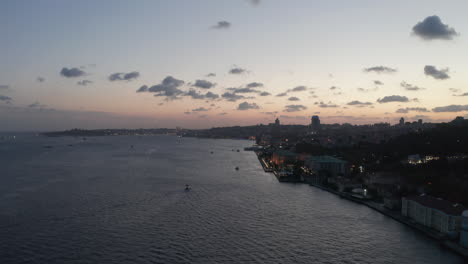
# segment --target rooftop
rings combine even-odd
[[[424,206],[436,209],[445,213],[449,215],[453,215],[458,216],[462,215],[462,213],[468,215],[468,212],[464,212],[467,208],[460,204],[450,202],[450,201],[445,200],[431,196],[422,194],[424,195],[422,195],[417,196],[417,195],[406,197],[406,199],[415,201],[416,202]]]
[[[312,156],[306,160],[316,162],[333,163],[342,163],[346,162],[342,160],[331,156]]]

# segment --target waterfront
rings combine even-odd
[[[232,263],[463,263],[463,260],[424,235],[371,209],[340,198],[327,192],[301,184],[280,184],[273,174],[264,173],[254,152],[234,151],[252,145],[251,141],[185,138],[179,139],[173,136],[129,137],[94,137],[85,139],[72,137],[52,138],[21,135],[14,140],[10,139],[0,142],[0,166],[3,172],[0,178],[0,263],[7,263]],[[191,192],[183,191],[185,184],[191,184]]]

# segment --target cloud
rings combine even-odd
[[[43,109],[47,107],[47,105],[42,104],[36,101],[36,102],[33,103],[27,106],[30,108],[34,108]]]
[[[364,92],[365,93],[373,91],[377,91],[378,89],[376,86],[374,89],[370,89],[358,88],[356,89],[360,92]]]
[[[405,108],[401,108],[396,110],[396,113],[407,113],[411,111],[418,112],[429,112],[426,108],[420,107],[409,107]]]
[[[43,77],[39,77],[41,76],[37,77],[36,81],[41,83],[45,81],[45,78]]]
[[[149,87],[146,85],[141,86],[137,91],[138,92],[149,92],[154,93],[154,96],[159,97],[166,97],[166,99],[177,99],[177,96],[182,95],[184,92],[178,88],[184,84],[184,81],[180,80],[177,79],[171,76],[168,76],[159,84]]]
[[[352,101],[346,104],[348,105],[359,106],[363,106],[372,105],[372,103],[370,102],[363,102],[355,100],[356,101]]]
[[[431,110],[434,112],[457,112],[468,111],[468,105],[450,105],[448,106],[436,107]]]
[[[291,101],[299,101],[301,100],[297,97],[289,97],[288,100]]]
[[[81,80],[83,81],[78,81],[77,84],[81,86],[87,86],[88,84],[92,84],[93,82],[89,80]]]
[[[11,97],[5,96],[4,95],[0,95],[0,101],[4,102],[8,104],[11,103],[12,99]]]
[[[192,89],[189,90],[189,91],[183,94],[183,96],[188,96],[192,98],[193,99],[204,99],[206,98],[205,95],[202,94]]]
[[[457,93],[461,91],[460,89],[454,88],[449,88],[450,91],[454,93]]]
[[[227,88],[227,90],[229,90],[233,92],[234,93],[260,93],[260,91],[254,89],[248,88]]]
[[[206,98],[211,99],[218,99],[219,97],[219,95],[211,92],[207,92],[205,95]]]
[[[378,80],[375,80],[373,81],[375,85],[384,85],[384,83]]]
[[[446,40],[450,40],[459,34],[452,28],[447,25],[442,23],[441,19],[438,16],[434,15],[426,18],[421,22],[417,23],[412,29],[414,35],[418,36],[425,40],[433,40],[437,39]]]
[[[259,107],[256,103],[252,103],[244,102],[239,104],[237,110],[244,110],[255,109],[259,109]]]
[[[285,111],[286,112],[295,112],[302,111],[307,109],[307,107],[303,105],[287,105],[286,104],[284,112]]]
[[[254,82],[247,84],[247,86],[245,87],[250,88],[256,88],[265,86],[261,83],[255,82]]]
[[[125,73],[114,73],[112,74],[108,77],[109,81],[129,81],[137,79],[140,75],[139,72],[133,71],[135,72]]]
[[[416,86],[410,84],[403,81],[403,82],[400,83],[400,86],[404,88],[406,89],[404,90],[413,91],[423,90],[426,88],[423,88]]]
[[[241,99],[248,99],[244,96],[233,93],[227,92],[226,91],[223,95],[222,93],[222,98],[226,99],[228,101],[234,102]]]
[[[206,89],[209,89],[215,86],[216,84],[206,80],[196,80],[194,84],[192,86],[194,87]]]
[[[214,29],[229,29],[231,27],[231,23],[227,21],[220,21],[215,25],[211,27]]]
[[[464,97],[464,96],[468,96],[468,92],[465,93],[457,95],[453,95],[455,96]]]
[[[386,96],[381,99],[380,98],[376,101],[380,103],[397,102],[409,102],[409,100],[406,96],[392,95],[390,96]]]
[[[424,68],[424,73],[429,76],[431,76],[436,79],[442,80],[449,79],[450,77],[448,74],[449,70],[448,68],[439,70],[434,66],[430,65],[426,65]]]
[[[315,103],[318,104],[319,107],[324,108],[336,108],[339,106],[330,102],[327,104],[323,102],[319,102],[321,103]]]
[[[275,115],[279,112],[275,111],[272,111],[274,112],[261,112],[262,114],[271,115]]]
[[[247,70],[239,67],[235,67],[229,70],[230,75],[231,74],[243,74],[247,72]]]
[[[247,0],[251,5],[256,6],[260,4],[261,2],[261,0]]]
[[[69,78],[80,77],[86,75],[86,72],[83,71],[78,68],[68,68],[64,67],[60,72],[60,74],[64,77]]]
[[[270,93],[265,91],[263,92],[262,92],[258,95],[263,96],[268,96],[272,94]]]
[[[210,110],[203,107],[198,107],[200,108],[193,109],[192,112],[201,112],[208,111]]]
[[[338,87],[334,86],[333,86],[328,89],[333,90],[340,89]]]
[[[287,90],[287,92],[299,92],[306,91],[307,89],[307,87],[305,86],[299,86],[295,87],[291,89]]]
[[[9,85],[0,85],[0,90],[7,90],[11,87]]]
[[[397,72],[397,69],[389,68],[391,67],[381,66],[373,66],[375,67],[366,68],[365,67],[364,72],[371,73],[369,72],[374,72],[379,74],[382,73],[393,73]]]
[[[208,74],[204,76],[208,77],[216,77],[216,74],[214,73],[208,73]]]
[[[287,96],[287,93],[285,92],[275,95],[278,97],[282,97]]]

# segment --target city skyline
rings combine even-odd
[[[111,1],[68,3],[52,1],[5,1],[0,4],[1,34],[6,37],[0,52],[5,62],[0,67],[0,120],[4,125],[1,130],[51,130],[75,128],[160,128],[164,127],[207,128],[215,126],[248,125],[273,122],[278,116],[283,124],[310,124],[310,117],[318,114],[323,123],[367,124],[380,122],[397,123],[402,116],[408,121],[446,122],[460,116],[468,117],[467,61],[468,55],[465,51],[468,28],[464,20],[464,11],[468,6],[465,1],[455,1],[448,5],[439,1],[394,1],[390,3],[330,1],[298,1],[290,2],[275,0],[179,1]]]

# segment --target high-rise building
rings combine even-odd
[[[279,126],[280,125],[280,121],[279,118],[276,118],[275,123],[276,126]]]
[[[401,117],[399,121],[399,125],[404,125],[405,123],[405,121],[403,117]]]
[[[319,116],[315,115],[313,117],[312,115],[311,122],[311,129],[312,131],[316,131],[320,130],[321,127],[320,122]]]

